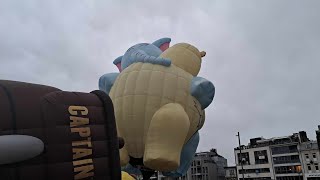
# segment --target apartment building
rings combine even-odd
[[[319,180],[320,178],[320,173],[319,169],[320,161],[319,149],[317,141],[312,141],[308,142],[305,142],[300,144],[299,148],[300,152],[300,157],[303,169],[304,179],[305,180]]]
[[[277,137],[266,139],[261,137],[259,138],[250,139],[250,143],[246,146],[241,146],[241,155],[240,152],[240,147],[235,148],[235,155],[237,166],[238,179],[257,180],[269,179],[280,180],[302,180],[303,178],[302,166],[301,162],[298,148],[301,143],[310,142],[305,132],[302,131],[298,133],[295,133],[289,136]]]
[[[181,180],[218,180],[216,174],[217,176],[217,164],[205,153],[197,153],[195,156],[194,160],[186,176],[182,177]]]
[[[300,142],[304,139],[299,137],[304,137],[306,136],[305,132],[299,132],[301,133],[296,133],[290,136],[286,136],[277,138],[272,138],[271,141],[270,147],[272,156],[273,164],[275,175],[275,179],[278,180],[302,180],[303,176],[300,157],[299,156],[298,146]]]
[[[320,180],[320,166],[320,152],[319,154],[320,146],[320,126],[318,126],[318,130],[316,130],[316,136],[317,140],[316,141],[312,141],[302,142],[299,146],[299,152],[302,165],[302,171],[304,175],[304,180]]]
[[[186,175],[180,178],[182,180],[225,180],[226,173],[224,167],[228,166],[227,165],[227,159],[226,159],[217,153],[216,149],[212,149],[208,152],[202,152],[196,153],[194,160]]]
[[[216,149],[211,149],[210,152],[206,152],[207,156],[208,156],[216,163],[217,167],[217,179],[220,180],[225,180],[226,172],[225,167],[227,167],[227,159],[226,159],[222,156],[218,154]]]
[[[168,177],[163,176],[160,171],[149,179],[153,180],[168,180],[166,179],[175,180],[218,180],[218,170],[217,165],[210,157],[203,153],[197,153],[195,156],[191,166],[188,171],[186,175],[178,178]]]
[[[264,147],[262,147],[250,145],[248,146],[242,146],[241,149],[241,153],[240,155],[240,150],[239,148],[235,148],[235,152],[236,166],[238,176],[238,180],[244,180],[242,179],[251,180],[255,180],[274,179],[274,173],[272,165],[272,161],[271,156],[270,149],[268,146]],[[251,142],[258,140],[256,139],[252,139]],[[261,137],[260,140],[264,140]]]

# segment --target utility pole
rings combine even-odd
[[[242,155],[241,146],[240,137],[240,133],[238,132],[239,133],[235,136],[238,136],[238,140],[239,144],[240,155],[239,158],[242,158],[240,160],[242,171],[242,180],[244,180],[244,171],[243,166]]]

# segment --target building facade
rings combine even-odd
[[[226,173],[224,168],[227,166],[227,159],[226,159],[217,153],[216,149],[212,149],[208,152],[204,152],[196,153],[194,160],[186,175],[180,178],[182,180],[225,180]]]
[[[189,169],[188,170],[186,175],[178,178],[166,177],[164,176],[159,172],[155,175],[150,178],[150,179],[157,180],[168,180],[166,179],[175,180],[225,180],[226,172],[225,167],[227,167],[227,159],[226,159],[217,153],[216,149],[212,149],[208,152],[204,152],[196,153],[192,163]]]
[[[300,153],[300,157],[303,169],[302,170],[304,175],[304,179],[307,180],[319,180],[320,178],[320,174],[319,167],[320,163],[319,158],[320,158],[319,154],[318,143],[315,141],[311,141],[309,142],[301,143],[299,147]]]
[[[272,145],[270,145],[271,152],[273,161],[273,165],[275,173],[275,179],[278,180],[302,180],[303,176],[302,172],[301,161],[299,155],[298,146],[300,141],[299,138],[298,134],[294,134],[291,136],[289,136],[277,138],[272,138]]]
[[[225,173],[226,171],[225,180],[235,180],[239,179],[237,177],[237,170],[236,166],[231,166],[229,167],[225,167]]]
[[[242,146],[241,155],[240,153],[240,149],[238,148],[235,149],[236,169],[237,169],[238,179],[241,180],[245,179],[248,180],[253,180],[274,179],[274,171],[273,171],[271,155],[269,147],[266,147]]]
[[[210,152],[207,152],[208,156],[216,163],[217,167],[217,179],[220,180],[225,180],[226,172],[225,167],[227,167],[227,159],[226,159],[220,155],[218,154],[216,149],[211,149]]]
[[[303,180],[303,174],[302,159],[300,156],[299,150],[300,144],[305,143],[309,141],[305,132],[301,130],[301,132],[293,134],[289,136],[278,137],[267,139],[261,138],[263,137],[258,138],[250,139],[250,143],[246,146],[241,146],[241,155],[240,152],[240,147],[235,148],[235,156],[237,167],[238,179],[258,180],[262,179],[285,180]]]
[[[196,154],[191,166],[188,171],[186,175],[180,178],[182,180],[218,180],[217,177],[217,165],[207,154],[203,153],[198,153]]]

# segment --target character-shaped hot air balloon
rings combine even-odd
[[[68,92],[52,87],[43,85],[4,80],[0,80],[0,180],[11,180],[15,179],[24,180],[51,180],[90,179],[121,180],[121,171],[119,154],[119,150],[123,145],[123,141],[118,139],[116,129],[113,106],[111,99],[104,92],[97,90],[90,93],[76,92]]]
[[[205,117],[204,109],[209,106],[213,99],[215,90],[214,85],[209,81],[203,78],[197,76],[201,67],[202,59],[205,55],[204,51],[200,52],[196,47],[186,43],[180,43],[168,48],[161,48],[165,52],[154,54],[149,54],[149,48],[141,48],[150,44],[145,43],[131,47],[122,57],[116,59],[115,64],[121,63],[120,74],[114,73],[106,74],[101,77],[99,81],[99,88],[109,94],[114,104],[115,114],[119,136],[123,137],[125,141],[125,147],[120,150],[121,163],[123,166],[129,163],[134,166],[138,164],[150,169],[160,171],[169,176],[183,175],[189,167],[199,142],[199,136],[198,131],[203,125]],[[160,39],[156,42],[166,42]],[[158,46],[160,51],[161,43]]]

